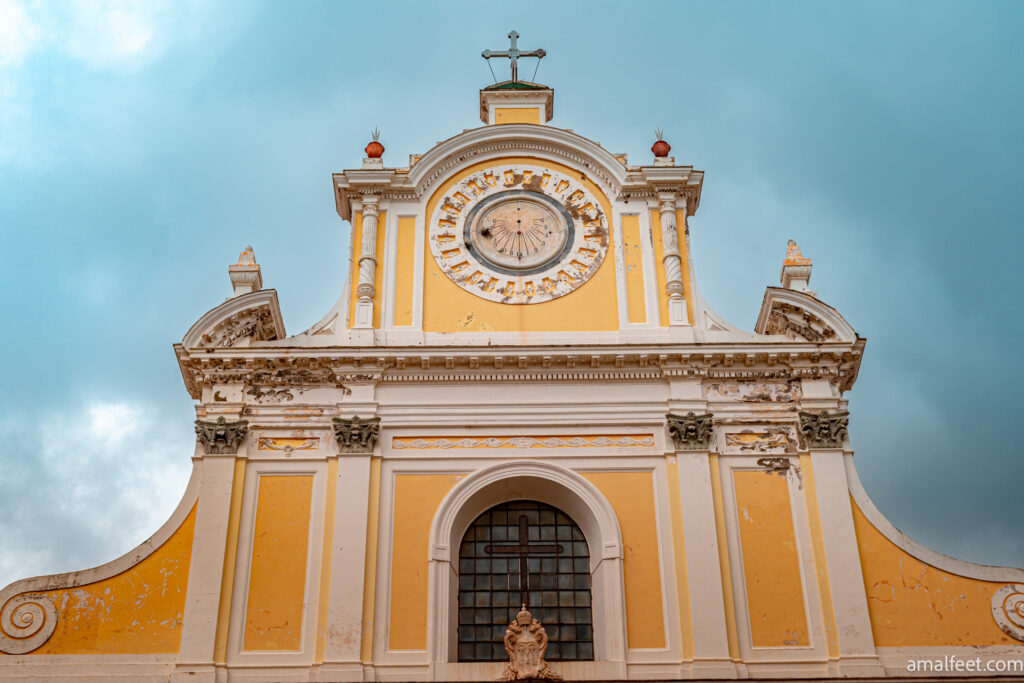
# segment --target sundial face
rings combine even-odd
[[[428,235],[431,252],[441,270],[458,286],[484,299],[509,304],[529,304],[545,302],[568,294],[586,283],[603,262],[608,247],[608,229],[601,202],[577,174],[561,173],[539,166],[513,164],[494,166],[464,177],[440,199],[429,220]]]
[[[520,275],[541,270],[552,261],[560,256],[568,242],[572,228],[572,217],[544,194],[526,191],[510,191],[500,193],[481,203],[467,221],[467,244],[481,259],[504,273]]]

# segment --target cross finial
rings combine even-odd
[[[508,50],[504,51],[499,51],[483,50],[482,57],[487,60],[493,57],[505,57],[510,59],[511,65],[511,82],[518,82],[518,59],[522,57],[533,57],[542,58],[546,55],[546,51],[542,49],[527,51],[520,51],[517,46],[517,40],[519,36],[518,31],[512,30],[507,34],[510,41],[510,46]]]

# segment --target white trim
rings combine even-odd
[[[844,459],[850,494],[864,516],[881,534],[898,547],[917,559],[940,570],[964,577],[994,582],[1017,583],[1024,582],[1024,569],[1011,567],[984,565],[963,561],[931,550],[911,539],[896,528],[876,507],[863,487],[855,468],[852,453],[845,453]]]
[[[183,338],[181,343],[184,348],[191,349],[200,347],[202,335],[214,329],[217,325],[231,317],[247,310],[269,305],[276,330],[277,341],[286,338],[286,333],[276,291],[272,289],[264,289],[231,298],[204,314],[197,322],[193,324]]]
[[[297,666],[312,664],[315,653],[317,616],[322,556],[325,495],[326,461],[314,462],[250,461],[246,469],[243,501],[234,584],[231,605],[229,636],[226,663],[228,667]],[[306,571],[304,588],[300,648],[293,651],[257,651],[244,649],[244,635],[257,510],[259,499],[259,480],[264,476],[312,476],[310,515],[307,533]]]
[[[788,304],[798,308],[806,310],[824,322],[836,332],[837,339],[831,341],[853,342],[857,340],[857,335],[853,327],[832,307],[809,294],[801,291],[774,287],[767,287],[755,327],[755,333],[764,334],[768,321],[769,314],[776,303]]]

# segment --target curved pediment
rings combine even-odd
[[[849,342],[856,341],[858,335],[851,325],[833,308],[807,293],[795,290],[775,287],[768,287],[766,291],[755,329],[758,334],[783,336],[792,340],[816,343],[833,342]]]
[[[202,316],[188,331],[181,342],[184,348],[221,348],[247,346],[254,341],[270,341],[283,339],[286,335],[276,292],[272,289],[265,289],[231,298]]]

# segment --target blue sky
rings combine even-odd
[[[536,78],[556,89],[554,125],[573,129],[638,162],[648,159],[653,127],[661,125],[677,159],[707,172],[700,210],[691,224],[696,273],[706,299],[733,324],[752,329],[765,287],[776,282],[787,239],[795,238],[815,263],[811,285],[869,340],[861,374],[851,398],[851,431],[859,472],[875,503],[901,530],[938,551],[977,562],[1024,565],[1019,506],[1024,454],[1017,428],[1024,375],[1018,355],[1024,319],[1020,302],[1024,52],[1018,43],[1024,12],[1021,3],[490,3],[31,2],[0,0],[0,280],[4,336],[0,376],[0,585],[23,576],[82,568],[112,559],[144,539],[166,519],[185,488],[192,449],[194,412],[170,349],[196,319],[231,293],[225,267],[252,243],[267,286],[277,288],[289,332],[302,331],[328,310],[342,289],[349,229],[335,214],[329,174],[358,164],[371,130],[378,125],[392,165],[478,122],[477,91],[492,80],[480,50],[504,48],[511,27],[521,32],[520,47],[548,50]]]

